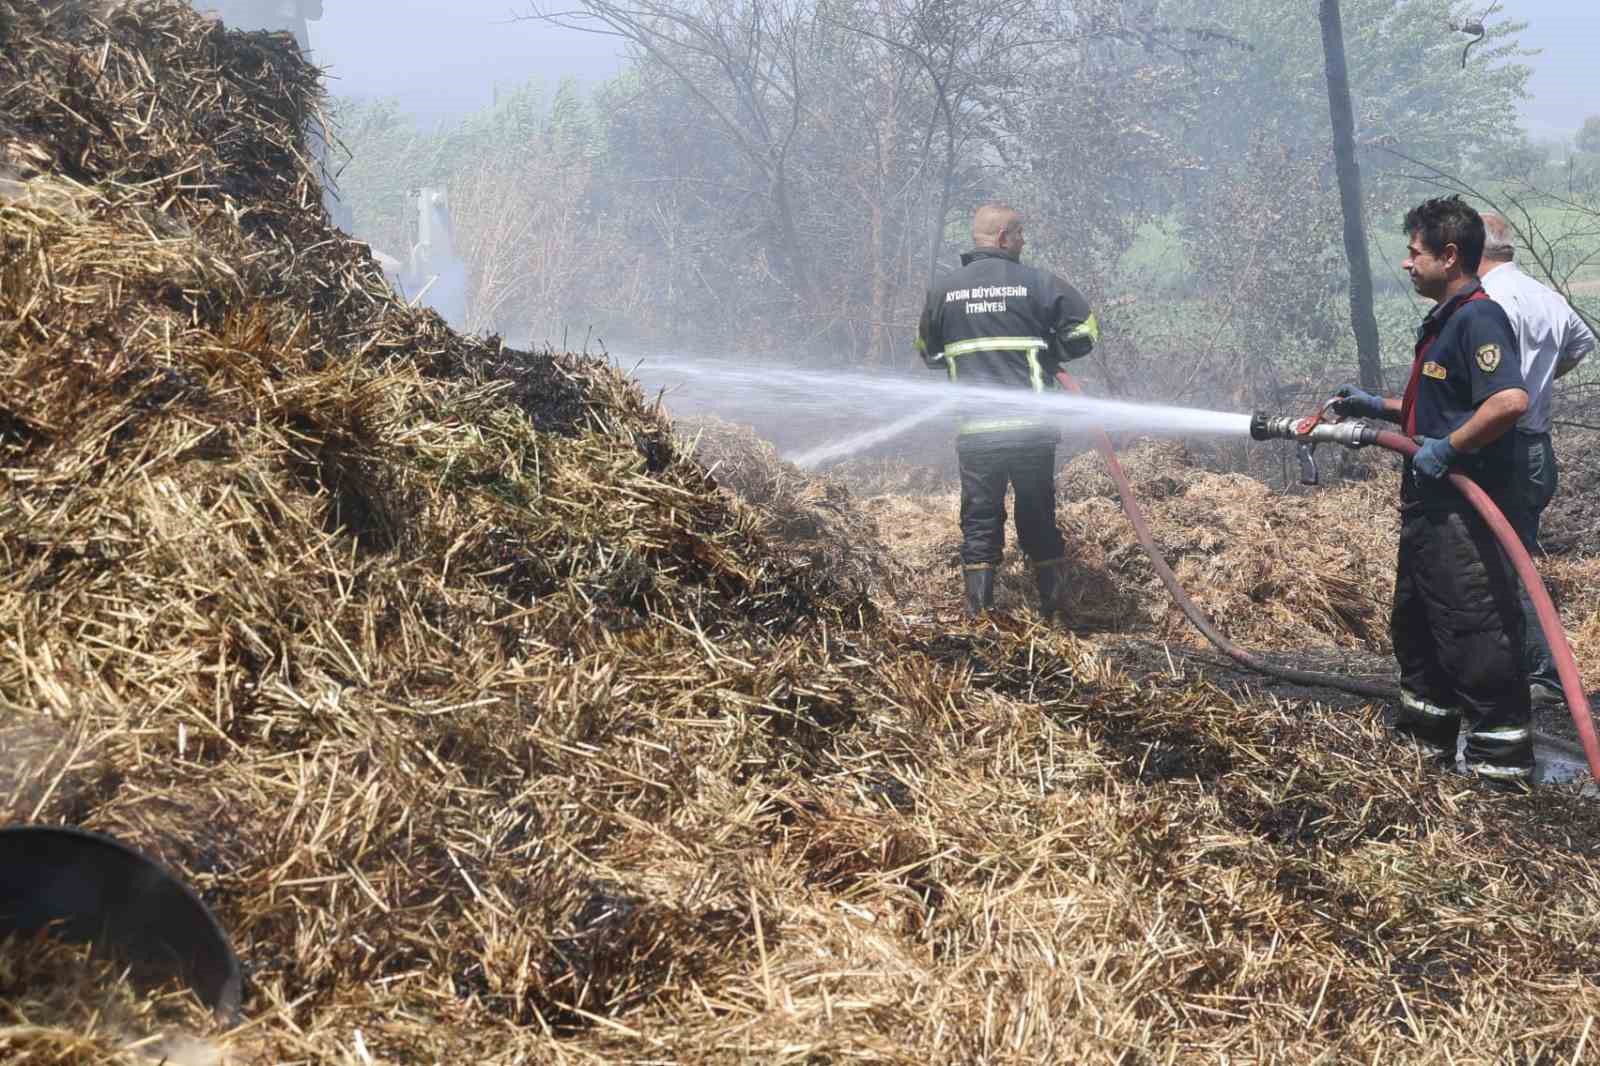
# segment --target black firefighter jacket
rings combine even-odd
[[[1098,324],[1082,294],[1054,274],[1022,264],[999,251],[980,249],[962,254],[962,267],[931,289],[920,322],[916,346],[929,368],[943,367],[955,385],[1026,388],[1038,393],[1054,386],[1054,375],[1062,363],[1088,355],[1099,338]],[[996,409],[993,399],[962,402],[962,436],[1022,433],[1031,436],[1041,433],[1044,421],[1013,410]]]

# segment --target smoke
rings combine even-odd
[[[222,1066],[227,1060],[222,1049],[206,1040],[186,1035],[175,1035],[160,1039],[151,1045],[141,1049],[144,1054],[157,1061],[166,1063],[170,1066]]]

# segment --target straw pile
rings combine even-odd
[[[311,72],[280,39],[222,34],[176,0],[115,4],[0,0],[8,37],[0,68],[11,182],[0,205],[0,432],[6,493],[0,515],[0,820],[82,823],[150,850],[192,880],[232,933],[250,972],[243,1031],[209,1035],[231,1062],[840,1062],[1585,1061],[1598,1040],[1596,808],[1565,793],[1509,799],[1428,772],[1377,723],[1304,705],[1239,704],[1201,682],[1135,686],[1074,640],[1012,622],[981,629],[895,623],[835,576],[785,558],[768,517],[717,490],[637,392],[602,365],[464,340],[392,300],[365,249],[327,229],[297,135],[313,106]],[[0,1044],[9,1058],[72,1064],[125,1060],[200,1024],[129,1006],[108,1026],[69,981],[36,977],[47,962],[8,947]]]
[[[796,568],[829,575],[830,580],[856,588],[863,595],[895,596],[895,563],[880,541],[876,521],[861,511],[844,482],[832,476],[812,476],[780,458],[771,443],[759,437],[751,427],[734,424],[712,416],[679,419],[674,426],[695,460],[703,465],[719,487],[754,510],[772,536],[771,551]]]
[[[1387,618],[1398,532],[1395,468],[1367,481],[1342,483],[1336,490],[1281,496],[1247,475],[1208,472],[1192,462],[1180,444],[1139,443],[1123,453],[1125,468],[1170,564],[1193,598],[1231,638],[1252,646],[1301,648],[1345,648],[1381,652],[1388,650]],[[1089,567],[1108,570],[1122,589],[1134,589],[1162,640],[1202,640],[1180,613],[1139,548],[1098,455],[1086,452],[1063,470],[1062,524],[1072,542],[1089,555]]]
[[[1307,650],[1351,649],[1380,655],[1388,651],[1387,617],[1398,525],[1394,504],[1394,470],[1329,491],[1292,496],[1278,495],[1254,477],[1206,470],[1204,457],[1175,442],[1136,441],[1118,454],[1167,558],[1195,600],[1235,639],[1248,645]],[[1058,475],[1058,521],[1066,540],[1066,616],[1077,633],[1134,632],[1178,643],[1204,643],[1169,597],[1136,539],[1097,452],[1085,452],[1068,461]],[[907,600],[932,605],[946,618],[958,616],[959,498],[957,486],[946,483],[927,493],[903,492],[864,498],[860,506],[877,521],[880,537],[909,573]],[[1034,599],[1033,577],[1013,545],[999,572],[997,607],[1009,613],[1025,613]],[[877,482],[846,477],[850,487],[869,492]]]

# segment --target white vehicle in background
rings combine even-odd
[[[308,22],[319,20],[323,14],[323,0],[194,0],[194,6],[202,13],[220,19],[227,28],[243,31],[287,32],[293,36],[303,52],[310,53]]]
[[[425,187],[406,191],[406,243],[410,246],[401,259],[374,248],[374,254],[390,283],[405,300],[433,308],[455,329],[466,329],[468,305],[468,277],[466,264],[457,251],[446,189]],[[308,22],[319,20],[324,13],[323,0],[192,0],[197,11],[220,20],[227,28],[243,32],[265,31],[291,34],[305,54],[310,52]],[[324,202],[334,223],[349,232],[353,222],[348,206],[341,202],[326,166],[327,147],[320,129],[307,128],[307,143],[323,170]]]
[[[410,246],[403,259],[374,248],[374,256],[397,293],[413,304],[423,304],[435,310],[454,328],[465,329],[468,309],[468,267],[457,250],[447,191],[437,187],[423,187],[406,193],[406,237]]]
[[[286,33],[293,37],[303,55],[310,57],[311,49],[308,22],[320,20],[324,13],[323,0],[192,0],[193,6],[202,14],[218,20],[228,29],[243,32],[261,32]],[[339,198],[334,179],[328,168],[329,145],[321,121],[313,120],[305,128],[307,147],[317,162],[323,187],[325,207],[335,225],[348,231],[352,221],[349,209]]]

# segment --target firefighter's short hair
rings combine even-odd
[[[973,234],[975,242],[982,243],[987,239],[998,237],[1001,233],[1014,234],[1023,227],[1024,220],[1020,212],[1009,204],[999,201],[989,201],[980,205],[975,212],[973,219]],[[1004,226],[989,232],[999,217],[1007,217]]]
[[[1463,270],[1476,276],[1480,265],[1486,241],[1485,227],[1480,214],[1458,195],[1428,199],[1407,213],[1404,223],[1404,232],[1409,237],[1416,237],[1427,251],[1436,256],[1442,254],[1447,245],[1454,244],[1457,248]]]

